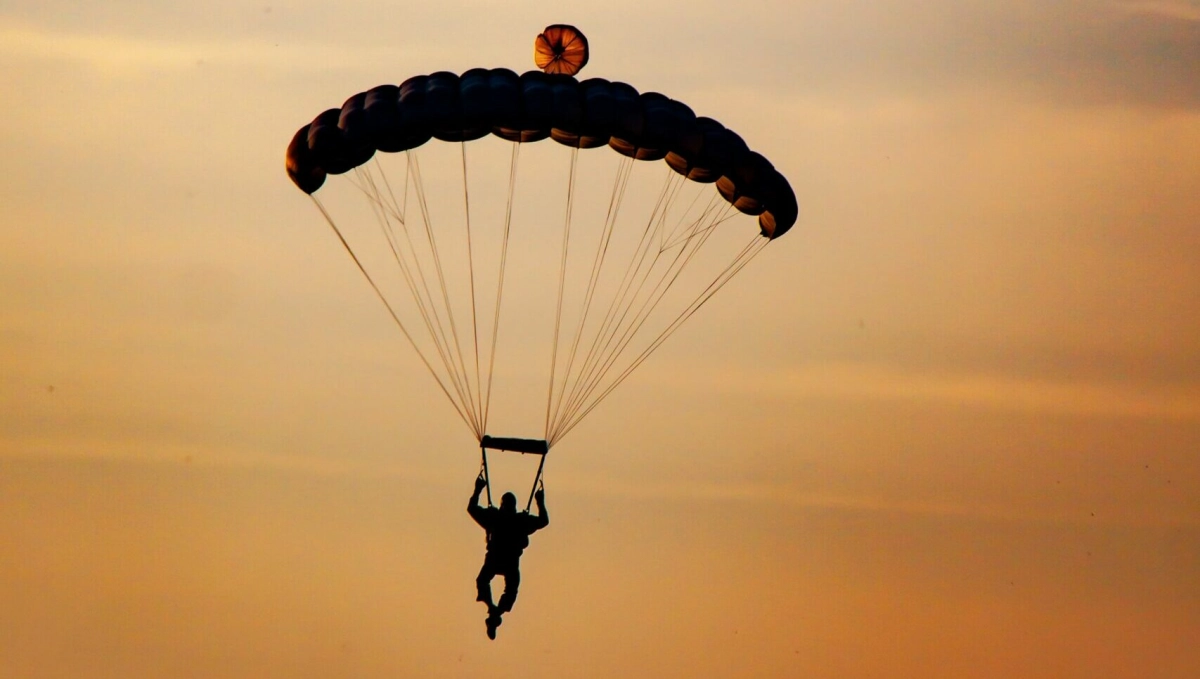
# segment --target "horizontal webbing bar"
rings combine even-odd
[[[548,441],[535,439],[493,437],[485,434],[480,442],[482,448],[542,455],[548,454],[549,446]]]

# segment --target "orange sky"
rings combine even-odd
[[[16,0],[0,11],[0,98],[9,103],[0,155],[0,677],[710,676],[1191,678],[1200,659],[1200,276],[1200,5],[1194,2],[883,2],[605,3],[586,8],[458,0],[420,9],[389,3],[203,3],[169,8],[122,0],[90,5]],[[586,77],[603,77],[666,93],[735,129],[790,179],[802,208],[796,227],[762,254],[552,452],[546,475],[552,526],[532,539],[517,607],[490,643],[472,590],[484,540],[463,510],[478,463],[474,441],[306,198],[287,181],[281,162],[289,137],[315,114],[366,88],[416,74],[481,66],[531,67],[529,43],[544,24],[576,22],[592,40]],[[532,398],[517,388],[500,398],[516,409]],[[520,480],[531,470],[513,464],[499,472]]]

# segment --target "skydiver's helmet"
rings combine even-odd
[[[504,512],[510,512],[515,513],[516,509],[516,496],[511,492],[505,492],[501,499],[500,509]]]

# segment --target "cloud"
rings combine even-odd
[[[704,380],[702,388],[717,391],[728,391],[743,384],[756,395],[773,394],[772,400],[805,398],[903,402],[1005,410],[1043,414],[1166,420],[1200,422],[1200,390],[1194,385],[1150,385],[974,373],[917,372],[880,364],[829,362],[799,366],[748,380],[714,372],[708,378],[681,378]]]
[[[969,90],[1038,99],[1065,106],[1118,105],[1195,108],[1200,106],[1200,23],[1193,18],[1200,12],[1193,3],[1163,2],[1116,3],[1099,0],[1070,0],[1063,2],[970,2],[943,0],[919,4],[888,1],[849,0],[841,3],[807,2],[794,4],[786,20],[780,7],[747,6],[744,19],[734,27],[692,28],[694,41],[720,45],[724,59],[708,59],[702,78],[772,87],[787,91],[874,99],[907,95],[942,96],[948,91]]]
[[[1115,3],[1119,9],[1132,14],[1146,14],[1193,22],[1200,22],[1200,3],[1192,1],[1152,0],[1141,0]]]
[[[137,76],[207,67],[248,67],[285,72],[352,69],[377,60],[399,60],[413,49],[401,43],[350,45],[318,41],[278,43],[263,37],[246,37],[234,38],[215,35],[201,38],[163,38],[75,29],[55,29],[20,23],[0,22],[0,54],[12,59],[81,63],[107,76]]]
[[[674,92],[716,88],[724,92],[740,89],[875,99],[902,96],[937,96],[963,89],[1029,97],[1063,105],[1122,105],[1194,109],[1200,106],[1200,3],[1165,0],[1070,0],[1052,3],[939,0],[917,6],[893,0],[745,2],[732,17],[726,4],[699,0],[687,5],[672,2],[640,9],[643,20],[632,26],[618,20],[631,9],[622,5],[580,13],[577,19],[592,35],[595,66],[587,74],[637,82],[640,88]],[[503,62],[521,71],[535,24],[525,34],[517,27],[528,24],[486,3],[461,3],[460,12],[471,12],[483,18],[469,26],[457,25],[455,10],[406,9],[393,17],[370,5],[334,10],[318,5],[264,13],[264,9],[222,5],[203,15],[158,14],[129,8],[91,17],[92,21],[28,11],[26,22],[0,21],[0,54],[16,57],[81,61],[106,74],[134,74],[195,67],[236,65],[291,73],[360,70],[378,77],[381,72],[407,73]],[[655,24],[670,25],[670,31],[651,30]]]

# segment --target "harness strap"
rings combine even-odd
[[[486,449],[485,447],[481,447],[481,456],[482,460],[481,469],[479,476],[485,480],[486,486],[488,507],[493,507],[490,485],[490,478],[488,472],[488,467]]]
[[[530,491],[525,510],[526,514],[530,511],[535,493],[538,489],[540,487],[544,489],[544,484],[542,483],[544,463],[545,463],[545,455],[543,455],[540,461],[536,476]]]

